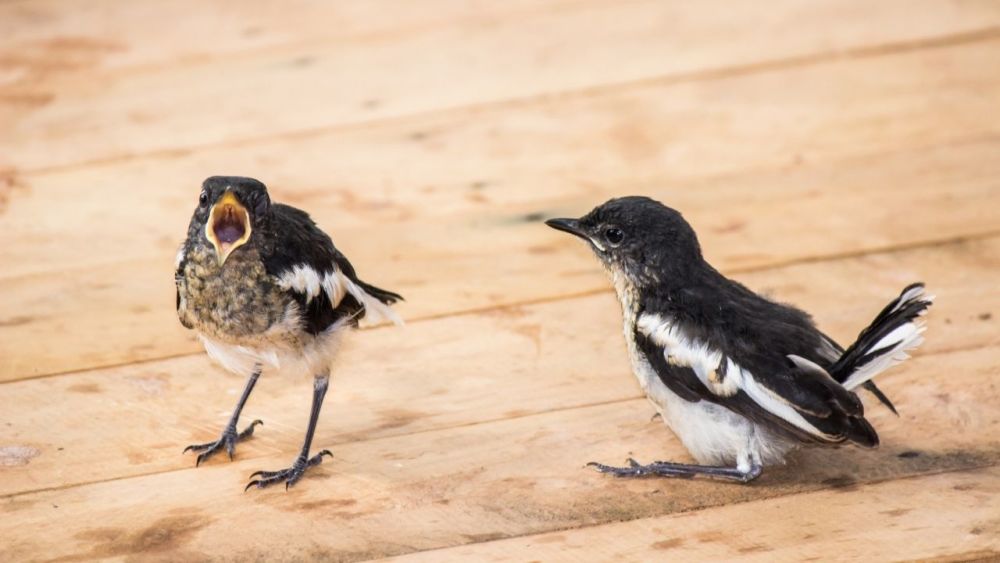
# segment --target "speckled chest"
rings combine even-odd
[[[244,248],[230,256],[224,265],[219,265],[214,249],[196,244],[186,250],[182,267],[177,279],[179,318],[184,325],[215,338],[234,343],[250,343],[287,319],[292,299],[277,287],[253,248]]]

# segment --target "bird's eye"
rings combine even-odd
[[[204,191],[201,193],[199,197],[199,204],[201,207],[205,207],[208,203],[208,198],[209,200],[208,193]]]
[[[613,246],[617,246],[623,242],[625,235],[623,231],[617,228],[612,227],[607,229],[604,234],[606,239],[609,244]]]

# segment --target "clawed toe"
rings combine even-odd
[[[276,483],[285,482],[286,486],[286,490],[300,480],[307,469],[321,463],[324,455],[333,457],[332,453],[328,450],[323,450],[311,458],[306,459],[304,456],[298,457],[290,468],[277,471],[257,471],[250,475],[250,482],[245,486],[244,493],[252,487],[265,488]],[[254,478],[259,476],[259,480]]]
[[[234,426],[227,427],[223,432],[219,439],[213,442],[189,445],[183,451],[184,454],[190,451],[200,452],[196,460],[196,467],[200,466],[201,463],[225,448],[225,449],[231,461],[234,457],[236,443],[245,439],[253,435],[254,429],[257,425],[263,425],[262,420],[254,420],[248,427],[238,434],[236,432]]]
[[[692,478],[698,476],[748,483],[758,477],[761,473],[762,469],[759,464],[754,464],[746,469],[731,467],[708,466],[685,464],[661,461],[656,461],[644,465],[629,457],[627,461],[628,467],[616,467],[590,461],[586,466],[593,467],[599,472],[613,475],[617,477],[643,477],[652,476],[682,478]]]
[[[650,473],[650,466],[643,466],[633,458],[630,457],[627,459],[628,467],[621,467],[611,466],[596,462],[591,462],[587,463],[587,467],[594,467],[598,472],[602,473],[611,474],[617,477],[633,477],[645,475]]]

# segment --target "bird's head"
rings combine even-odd
[[[255,228],[259,227],[269,216],[271,202],[265,185],[255,179],[243,177],[213,176],[203,182],[198,204],[192,219],[192,232],[202,232],[215,250],[220,266],[240,247],[251,241]]]
[[[623,278],[636,288],[685,279],[691,270],[702,263],[701,251],[695,232],[679,212],[647,197],[632,196],[609,200],[578,219],[562,218],[545,221],[548,226],[577,236],[588,242],[605,267],[617,278]]]

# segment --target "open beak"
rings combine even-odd
[[[214,247],[216,251],[220,267],[233,251],[247,242],[251,233],[249,214],[246,208],[242,206],[232,192],[228,191],[212,206],[206,226],[206,236]]]

